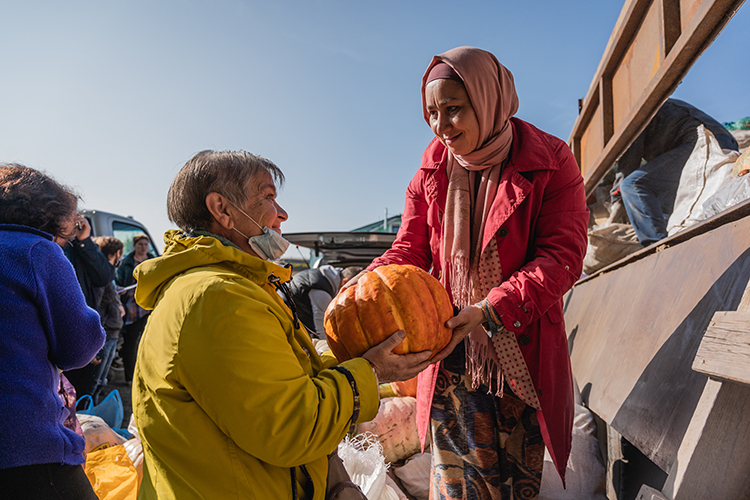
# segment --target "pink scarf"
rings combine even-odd
[[[448,152],[447,174],[449,179],[441,260],[444,270],[441,281],[451,292],[454,305],[461,308],[485,299],[490,290],[502,282],[501,272],[490,278],[486,272],[480,280],[479,268],[486,269],[490,262],[498,262],[497,247],[491,244],[486,251],[481,246],[486,219],[495,199],[501,174],[512,144],[512,128],[509,120],[518,109],[518,100],[512,75],[491,53],[471,47],[460,47],[434,57],[423,78],[422,95],[425,120],[429,122],[429,116],[425,104],[425,89],[427,77],[435,64],[443,62],[452,67],[463,81],[479,123],[481,147],[466,155],[455,156]],[[488,385],[499,393],[502,389],[502,371],[498,357],[483,327],[479,326],[468,335],[466,342],[467,371],[475,388],[482,384]]]

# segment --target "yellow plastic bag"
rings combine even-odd
[[[138,495],[138,474],[123,445],[118,445],[89,453],[86,459],[85,472],[99,500],[136,500]]]

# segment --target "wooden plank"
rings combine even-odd
[[[702,340],[693,364],[693,370],[715,378],[730,381],[750,384],[750,312],[726,312],[716,312]]]
[[[691,370],[702,337],[715,312],[736,310],[750,278],[750,217],[745,217],[658,252],[652,251],[636,261],[577,283],[565,298],[565,320],[574,374],[590,408],[665,471],[669,471],[708,377]]]
[[[654,2],[643,0],[629,0],[624,6],[583,104],[582,110],[573,128],[568,142],[579,159],[587,194],[591,194],[603,176],[649,122],[661,105],[671,94],[703,51],[709,45],[745,0],[680,0],[677,8],[674,0],[662,0]],[[605,123],[594,123],[601,120],[603,113],[594,113],[600,102],[600,86],[602,78],[611,78],[613,87],[613,110],[614,132],[595,159],[590,159],[595,150],[590,139],[587,143],[589,149],[586,155],[576,148],[585,146],[581,139],[588,130],[605,130]],[[680,20],[679,36],[676,18],[679,13]]]
[[[692,421],[686,433],[673,468],[662,490],[667,497],[676,500],[721,500],[750,498],[750,446],[750,386],[728,382],[709,381],[706,385]]]

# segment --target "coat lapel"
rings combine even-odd
[[[500,183],[492,206],[489,212],[483,235],[482,250],[483,251],[502,225],[506,222],[511,215],[523,201],[532,190],[532,183],[520,174],[514,167],[512,163],[509,163],[502,175]]]

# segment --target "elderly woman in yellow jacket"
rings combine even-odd
[[[133,385],[133,406],[145,453],[144,472],[139,498],[180,499],[204,498],[237,499],[325,498],[328,457],[353,423],[374,419],[378,408],[377,382],[408,379],[429,365],[429,352],[399,356],[390,352],[403,338],[400,331],[360,357],[338,364],[334,358],[319,358],[304,328],[276,293],[290,277],[290,270],[270,262],[283,254],[287,244],[280,234],[280,225],[288,216],[276,201],[276,184],[283,182],[283,173],[270,161],[249,153],[204,151],[191,158],[174,179],[168,195],[168,216],[183,230],[166,232],[164,255],[144,262],[135,269],[138,303],[152,311],[141,342]]]

